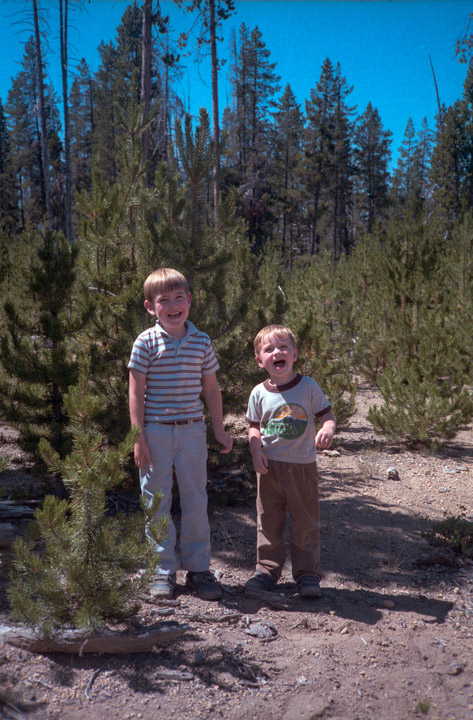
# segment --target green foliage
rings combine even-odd
[[[427,335],[419,344],[418,357],[391,356],[388,367],[378,379],[378,383],[385,405],[371,407],[367,417],[375,430],[396,441],[401,440],[435,449],[454,437],[473,417],[473,398],[470,390],[466,386],[465,376],[461,372],[448,375],[443,374],[442,352],[448,351],[438,341],[431,345],[432,338]]]
[[[460,505],[460,513],[456,515],[450,515],[446,513],[443,520],[434,524],[430,530],[423,533],[423,535],[431,545],[444,547],[448,547],[457,553],[462,554],[466,557],[473,557],[473,522],[466,519],[466,509]]]
[[[350,364],[351,337],[347,335],[338,319],[337,269],[328,252],[313,258],[309,266],[301,266],[293,270],[286,287],[288,309],[284,317],[285,321],[295,334],[299,345],[299,366],[301,371],[315,379],[330,400],[338,426],[344,425],[355,410],[356,384],[353,379]]]
[[[227,388],[227,398],[242,409],[240,398],[244,376],[236,366],[251,355],[251,343],[258,282],[255,257],[250,253],[243,223],[235,217],[235,197],[231,193],[219,203],[217,218],[214,218],[213,209],[206,191],[215,151],[210,135],[209,119],[206,110],[201,110],[198,126],[194,129],[188,117],[184,127],[176,124],[176,137],[179,158],[172,158],[166,174],[163,168],[157,177],[157,186],[147,213],[148,226],[153,242],[153,267],[166,266],[178,268],[187,278],[192,295],[191,320],[212,339],[221,368],[220,379]],[[179,181],[178,169],[179,164],[185,178],[185,183]]]
[[[346,335],[351,338],[352,346],[351,356],[354,369],[371,382],[376,382],[379,373],[385,369],[388,357],[392,349],[394,319],[396,312],[393,300],[387,288],[384,273],[385,264],[384,255],[385,250],[378,232],[363,238],[349,256],[341,258],[337,266],[337,280],[339,301],[338,308],[338,319]]]
[[[77,365],[74,355],[73,337],[89,318],[91,308],[85,307],[82,313],[75,312],[72,298],[77,250],[69,246],[63,237],[48,231],[44,236],[31,270],[24,280],[23,295],[28,298],[27,309],[19,309],[12,300],[5,303],[6,326],[0,341],[0,358],[4,371],[4,376],[0,381],[1,391],[0,404],[5,420],[20,431],[20,446],[28,452],[37,453],[39,440],[45,436],[62,456],[66,453],[70,445],[67,414],[64,408],[64,395],[77,378]]]
[[[431,704],[429,700],[422,700],[424,701],[419,701],[416,706],[415,711],[416,713],[420,713],[426,715],[428,714],[431,706]]]
[[[379,228],[358,245],[354,252],[339,265],[340,321],[347,333],[353,333],[353,366],[370,381],[377,383],[384,400],[384,406],[372,408],[368,417],[377,431],[392,439],[437,448],[455,435],[473,416],[473,406],[471,392],[471,342],[469,329],[471,284],[470,237],[468,219],[454,244],[446,247],[433,219],[419,218],[415,220],[391,223],[386,233]]]
[[[84,305],[93,304],[93,316],[86,330],[84,340],[89,345],[94,373],[93,381],[102,400],[97,419],[110,440],[115,443],[123,439],[129,427],[127,409],[128,377],[127,365],[131,347],[136,337],[147,325],[142,296],[143,265],[147,275],[151,268],[147,263],[152,257],[145,216],[152,199],[144,184],[146,169],[141,163],[141,138],[146,126],[141,123],[140,107],[131,108],[123,121],[127,128],[124,138],[122,168],[119,180],[115,185],[107,185],[96,168],[93,173],[93,187],[90,195],[83,193],[78,199],[83,219],[82,233],[79,239],[80,249],[79,263]]]
[[[141,595],[150,583],[158,560],[155,547],[164,533],[164,522],[157,528],[151,521],[160,506],[158,496],[150,507],[142,503],[142,511],[128,516],[121,514],[111,518],[106,512],[106,493],[121,484],[126,476],[122,468],[124,460],[132,449],[136,433],[130,432],[124,442],[114,449],[107,448],[92,421],[101,400],[93,393],[90,379],[90,361],[82,359],[78,383],[67,395],[66,406],[72,424],[73,450],[63,461],[48,442],[43,439],[40,446],[43,457],[52,471],[60,473],[69,492],[69,501],[47,496],[42,508],[36,512],[37,531],[44,549],[35,553],[33,543],[20,538],[15,543],[11,582],[7,591],[14,620],[26,623],[47,635],[52,633],[56,627],[65,626],[92,629],[108,622],[125,620],[137,612]],[[146,524],[153,538],[153,543],[145,537]]]

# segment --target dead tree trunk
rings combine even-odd
[[[39,27],[38,8],[38,0],[32,0],[33,6],[35,46],[38,84],[38,91],[39,109],[41,133],[41,152],[43,168],[44,196],[46,208],[47,224],[51,229],[53,225],[49,165],[48,138],[46,116],[44,88],[43,68],[41,48],[41,39]]]

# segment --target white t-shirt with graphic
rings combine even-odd
[[[268,380],[256,386],[250,396],[246,418],[249,424],[260,428],[263,449],[268,459],[302,464],[316,461],[315,437],[316,431],[314,416],[320,418],[331,409],[330,404],[316,381],[309,377],[298,374],[291,382],[283,386],[275,386]]]

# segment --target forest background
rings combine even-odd
[[[353,87],[337,59],[326,58],[303,106],[298,102],[290,84],[283,86],[261,30],[243,25],[233,31],[228,52],[218,40],[235,10],[232,0],[175,0],[175,12],[187,17],[187,32],[173,33],[171,20],[153,0],[128,2],[113,41],[99,44],[99,68],[92,72],[85,58],[72,68],[69,58],[72,15],[84,10],[85,3],[60,0],[57,5],[61,67],[61,93],[52,86],[45,57],[53,41],[40,0],[24,3],[23,20],[32,30],[20,67],[0,108],[0,293],[4,310],[0,322],[0,412],[4,421],[19,429],[21,446],[39,459],[42,437],[64,458],[72,448],[72,429],[65,399],[88,367],[94,368],[87,385],[94,398],[91,424],[108,445],[116,448],[128,433],[127,364],[133,339],[151,322],[142,304],[142,281],[157,266],[177,267],[188,277],[193,296],[192,320],[212,338],[221,366],[220,378],[227,411],[244,412],[251,385],[261,379],[253,360],[252,339],[263,323],[284,322],[292,326],[301,346],[299,371],[315,376],[330,398],[341,426],[355,409],[357,377],[378,385],[384,403],[369,412],[375,431],[410,445],[435,448],[449,440],[473,417],[471,386],[473,347],[471,335],[473,260],[473,73],[470,28],[467,21],[452,52],[467,70],[462,94],[449,106],[439,100],[434,127],[425,120],[417,128],[409,117],[393,164],[392,135],[372,103],[359,110],[351,101]],[[177,90],[191,47],[210,56],[211,114],[204,107],[194,118]],[[231,90],[228,104],[220,111],[218,77],[224,63]]]

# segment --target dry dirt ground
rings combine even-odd
[[[473,435],[469,428],[439,454],[423,454],[390,444],[373,434],[366,420],[366,410],[376,397],[373,388],[361,386],[357,413],[347,429],[337,435],[337,456],[319,455],[323,548],[323,596],[319,601],[299,598],[287,567],[278,591],[288,606],[281,610],[258,600],[245,598],[242,587],[254,568],[255,544],[255,503],[211,507],[213,566],[226,590],[220,603],[206,603],[192,596],[181,583],[173,603],[144,604],[138,620],[145,625],[162,618],[189,624],[189,631],[181,638],[142,654],[117,656],[97,655],[35,654],[0,643],[0,696],[11,704],[0,703],[0,718],[28,717],[34,720],[127,719],[162,720],[181,718],[276,720],[407,720],[424,717],[439,720],[471,720],[473,713],[473,562],[446,556],[428,545],[421,533],[445,514],[458,515],[463,505],[470,519],[473,511]],[[235,466],[210,482],[211,499],[224,492],[247,471]],[[3,581],[0,591],[0,623],[8,621]],[[400,481],[388,479],[387,468],[396,467]]]

